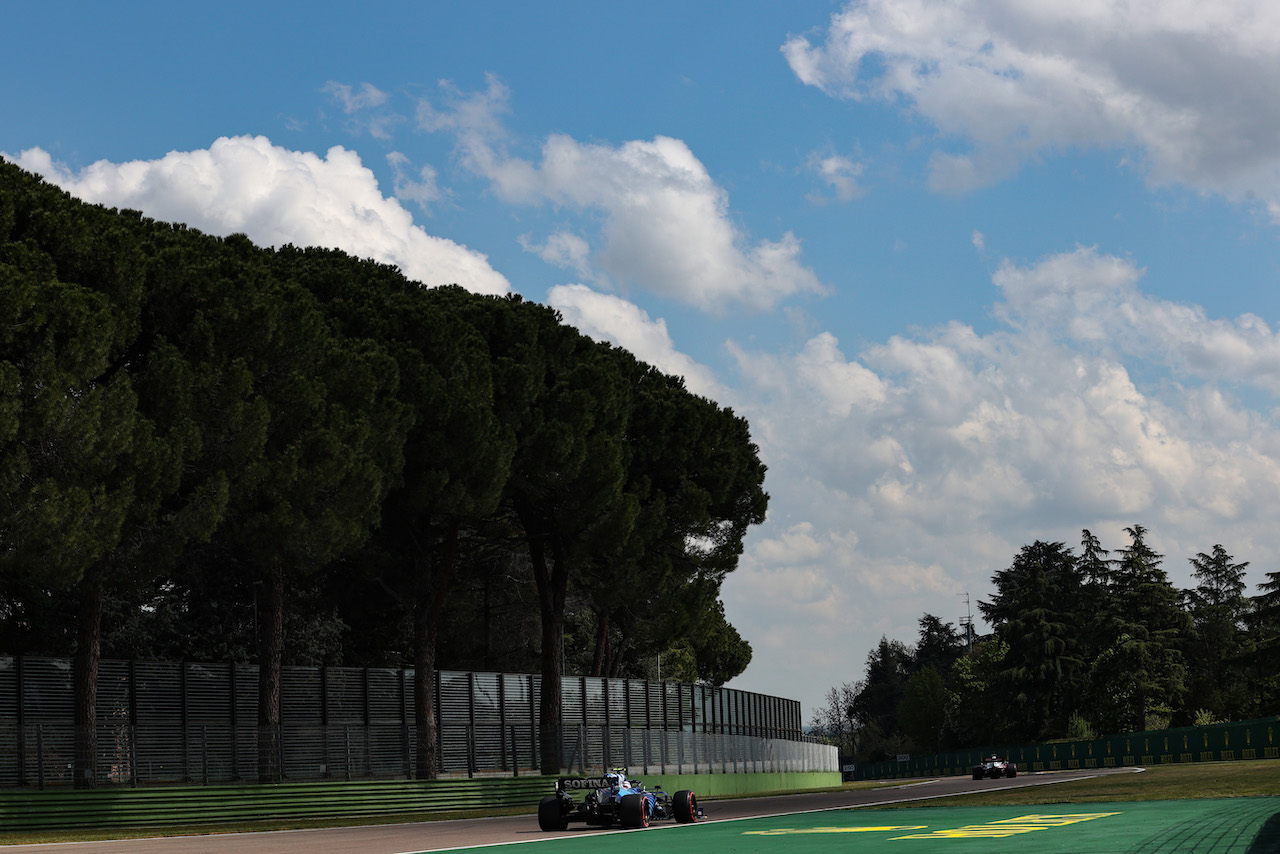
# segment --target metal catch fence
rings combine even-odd
[[[414,776],[414,671],[388,668],[283,668],[280,724],[269,728],[257,725],[258,674],[256,665],[104,661],[99,666],[97,705],[97,781],[108,784],[219,783],[261,778],[302,780]],[[666,682],[567,677],[562,682],[562,767],[606,766],[616,756],[629,767],[698,768],[700,773],[740,770],[834,770],[835,759],[803,741],[798,701],[730,689]],[[437,673],[438,771],[443,776],[515,775],[538,772],[540,679],[537,675],[444,671]],[[71,784],[76,739],[70,662],[64,659],[0,656],[0,786]]]

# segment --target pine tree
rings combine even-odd
[[[1236,563],[1220,544],[1215,544],[1211,554],[1200,553],[1190,560],[1199,586],[1184,592],[1186,608],[1193,622],[1194,632],[1187,650],[1189,692],[1199,707],[1210,711],[1215,719],[1226,720],[1248,717],[1249,711],[1247,680],[1242,670],[1242,652],[1245,641],[1243,620],[1248,606],[1244,593],[1246,586],[1243,578],[1248,562]]]

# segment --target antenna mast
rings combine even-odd
[[[967,591],[961,594],[965,600],[966,608],[966,615],[960,618],[960,624],[964,627],[966,649],[969,654],[973,654],[974,634],[973,621],[969,594]]]

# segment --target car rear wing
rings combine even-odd
[[[575,790],[582,791],[608,788],[611,784],[609,780],[603,777],[593,778],[562,777],[557,780],[556,789],[557,793]]]

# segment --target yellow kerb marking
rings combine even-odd
[[[1108,817],[1121,814],[1117,812],[1073,814],[1036,814],[982,824],[940,830],[925,834],[912,834],[895,837],[893,839],[962,838],[1001,838]]]
[[[890,832],[926,829],[928,826],[868,826],[866,827],[821,827],[802,829],[776,829],[756,831],[746,831],[742,835],[781,836],[794,835],[817,834],[857,833],[866,832]]]

